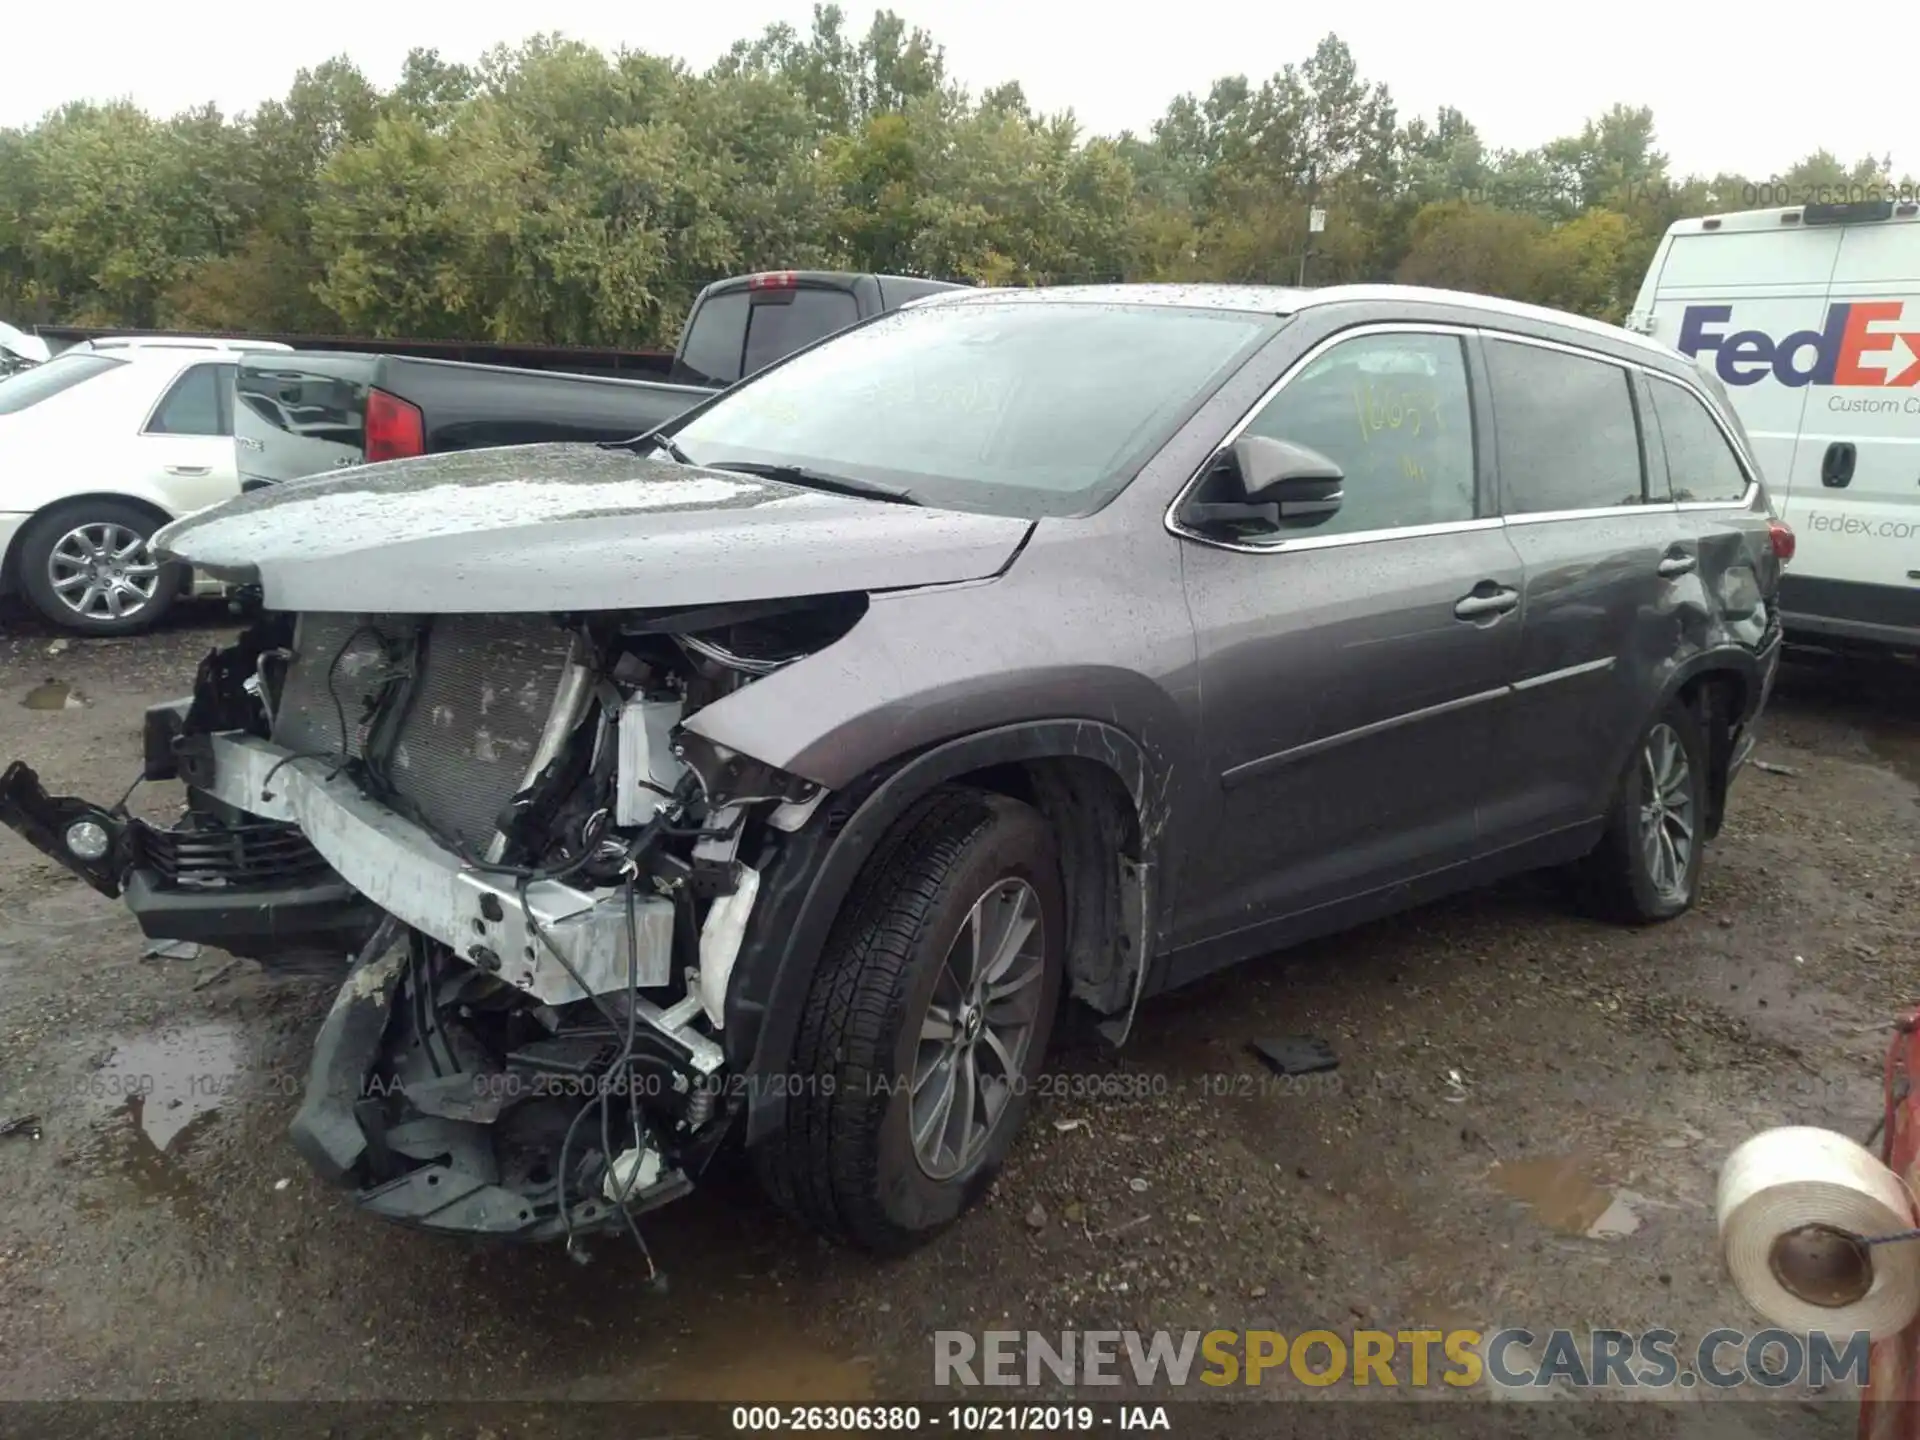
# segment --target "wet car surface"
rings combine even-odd
[[[596,1236],[584,1267],[555,1250],[493,1249],[365,1223],[345,1195],[310,1175],[285,1142],[332,981],[272,980],[212,949],[150,956],[132,920],[10,834],[0,840],[0,1119],[38,1114],[42,1134],[0,1137],[0,1398],[847,1399],[928,1395],[935,1328],[1590,1325],[1759,1328],[1723,1276],[1712,1235],[1713,1176],[1736,1141],[1771,1124],[1809,1122],[1864,1136],[1879,1110],[1879,1066],[1920,945],[1920,684],[1910,666],[1790,666],[1692,914],[1651,931],[1624,931],[1576,918],[1545,881],[1529,879],[1316,943],[1147,1002],[1134,1039],[1115,1058],[1093,1043],[1062,1046],[990,1200],[936,1246],[889,1265],[819,1244],[763,1201],[747,1177],[718,1179],[713,1203],[662,1210],[647,1233],[670,1286],[651,1287],[630,1243]],[[9,615],[0,644],[0,741],[41,761],[50,785],[117,791],[138,769],[140,714],[225,633],[223,612],[186,606],[181,621],[141,641],[66,642]],[[1338,1070],[1285,1083],[1247,1054],[1250,1040],[1298,1032],[1323,1036],[1341,1058]],[[1808,1409],[1754,1411],[1753,1434],[1852,1434],[1852,1396],[1796,1396]],[[144,786],[132,805],[157,821],[179,804],[174,786]]]

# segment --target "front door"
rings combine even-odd
[[[1331,340],[1293,373],[1250,419],[1244,432],[1305,444],[1337,462],[1346,476],[1342,508],[1317,526],[1225,540],[1188,536],[1184,573],[1196,632],[1205,751],[1218,793],[1217,823],[1184,859],[1179,882],[1181,940],[1201,943],[1404,883],[1475,854],[1476,809],[1489,766],[1488,720],[1512,674],[1517,654],[1522,568],[1489,504],[1462,334],[1441,328],[1372,327]]]

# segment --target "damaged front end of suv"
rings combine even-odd
[[[202,663],[191,699],[148,713],[145,780],[182,779],[190,799],[181,819],[163,828],[81,800],[46,795],[33,771],[17,761],[0,781],[0,806],[14,826],[109,895],[122,895],[150,929],[207,940],[279,965],[355,951],[351,969],[317,1038],[308,1089],[292,1129],[298,1149],[328,1179],[355,1186],[366,1209],[434,1229],[539,1239],[600,1228],[683,1193],[724,1131],[724,1056],[712,1037],[759,876],[750,858],[768,834],[798,827],[826,792],[681,732],[681,717],[838,637],[864,610],[864,596],[832,594],[791,601],[583,616],[267,613]]]
[[[149,824],[117,806],[50,794],[23,761],[0,776],[0,819],[106,895],[122,897],[151,937],[201,940],[283,970],[344,965],[343,984],[317,1035],[292,1138],[310,1164],[376,1214],[438,1232],[540,1241],[632,1227],[634,1216],[685,1193],[753,1099],[737,1035],[727,1036],[731,976],[771,870],[790,894],[805,889],[831,789],[703,736],[688,721],[841,642],[867,616],[875,594],[990,580],[1019,550],[1026,522],[895,507],[593,447],[552,446],[396,462],[244,498],[174,525],[159,540],[168,553],[253,590],[254,611],[237,639],[205,656],[189,697],[147,713],[143,779],[181,781],[187,802],[171,825]]]

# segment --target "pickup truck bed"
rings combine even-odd
[[[429,453],[541,442],[625,440],[643,434],[727,387],[842,329],[954,285],[920,278],[834,272],[782,271],[732,277],[712,283],[696,297],[674,358],[671,384],[378,354],[300,351],[248,356],[238,368],[234,405],[236,460],[243,491],[365,463]]]
[[[235,437],[242,490],[378,460],[507,444],[625,439],[643,433],[712,394],[708,388],[373,354],[297,352],[251,356],[236,378]]]

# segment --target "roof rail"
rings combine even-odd
[[[82,341],[75,347],[96,350],[210,350],[226,352],[261,351],[290,352],[293,346],[280,342],[191,337],[105,336]]]

